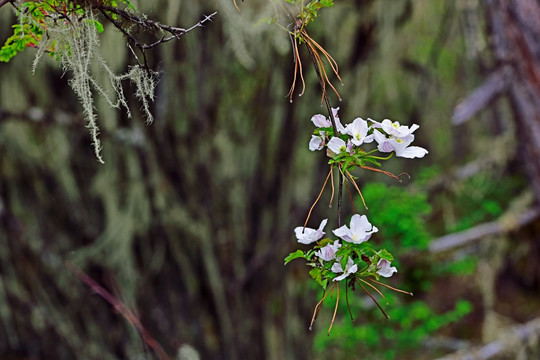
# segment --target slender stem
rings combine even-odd
[[[335,308],[332,319],[327,335],[329,336],[334,323],[338,308],[339,302],[340,293],[339,290],[339,281],[337,284],[337,296]]]
[[[320,309],[321,306],[322,308],[322,304],[328,295],[332,293],[336,285],[335,281],[331,288],[327,291],[326,290],[324,291],[322,299],[319,301],[315,307],[311,323],[310,324],[309,329],[311,332],[313,324],[317,316]]]
[[[388,288],[397,292],[398,292],[406,294],[413,296],[413,293],[398,289],[383,283],[378,281],[371,278],[366,278],[369,280],[373,282]]]
[[[111,305],[138,331],[142,339],[155,353],[160,360],[166,360],[170,358],[159,343],[150,334],[143,326],[140,321],[130,309],[121,302],[114,296],[72,263],[68,261],[64,265],[94,292],[100,296]]]
[[[328,174],[324,183],[319,194],[309,211],[306,219],[304,225],[304,230],[305,228],[311,215],[313,209],[319,200],[321,196],[332,173],[332,169],[331,167],[329,174]]]
[[[366,293],[374,302],[375,303],[386,318],[389,319],[389,317],[388,315],[384,310],[379,304],[376,300],[362,284],[356,279],[357,284],[360,285],[360,286]]]
[[[323,95],[326,106],[328,110],[334,133],[334,136],[337,136],[338,132],[335,119],[333,113],[331,105],[325,90],[325,83],[320,71],[318,62],[312,49],[308,44],[307,47],[310,54],[321,88],[323,89]],[[341,225],[341,215],[342,203],[343,181],[343,174],[339,171],[339,178],[338,201],[337,217],[338,219],[338,227],[342,226]]]
[[[346,282],[346,302],[348,310],[351,320],[351,322],[354,322],[354,319],[351,310],[348,297],[348,285]],[[354,281],[353,282],[354,284]]]

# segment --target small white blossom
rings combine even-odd
[[[318,229],[305,228],[301,226],[294,229],[294,231],[299,243],[305,244],[309,244],[317,241],[322,238],[325,233],[323,230],[327,223],[328,219],[324,219],[321,223]]]
[[[338,129],[338,133],[345,134],[345,128],[342,124],[338,115],[339,107],[337,108],[332,108],[332,112],[336,125],[337,131]]]
[[[383,259],[380,259],[377,264],[377,269],[376,273],[384,277],[390,277],[398,270],[394,267],[390,267],[391,263],[387,260]]]
[[[321,150],[324,147],[325,143],[325,132],[321,131],[319,136],[315,135],[312,135],[312,139],[310,141],[309,146],[309,150],[313,151],[317,150]]]
[[[348,139],[346,145],[346,149],[347,153],[351,154],[352,156],[354,153],[354,146],[350,139]]]
[[[347,146],[344,140],[343,140],[338,137],[334,136],[330,140],[327,145],[329,150],[336,155],[347,151]]]
[[[394,151],[397,157],[410,158],[422,158],[429,152],[425,149],[420,147],[414,146],[409,146],[414,139],[414,135],[410,134],[402,138],[398,138],[391,136],[387,138],[385,135],[378,131],[374,131],[374,137],[378,145],[378,150],[382,152],[390,152]]]
[[[328,128],[332,127],[332,123],[330,118],[326,118],[326,117],[320,114],[315,114],[311,119],[315,126],[319,128]],[[339,108],[332,108],[332,112],[338,133],[345,134],[345,128],[341,123],[339,118],[338,113]]]
[[[413,133],[413,132],[419,128],[420,125],[414,124],[410,127],[402,125],[397,121],[393,122],[388,119],[384,119],[380,124],[381,128],[389,135],[399,138],[402,138]]]
[[[345,133],[351,136],[353,140],[351,140],[354,145],[359,146],[365,143],[369,143],[373,141],[373,135],[368,135],[368,122],[360,118],[356,118],[353,122],[345,127]]]
[[[319,251],[315,252],[315,255],[325,261],[330,261],[335,259],[337,250],[342,246],[339,242],[339,240],[335,240],[333,244],[329,244],[319,250]]]
[[[332,125],[330,120],[329,120],[324,116],[320,114],[315,114],[311,119],[315,126],[319,128],[324,128],[331,127]]]
[[[333,281],[340,281],[344,279],[349,276],[349,275],[358,271],[358,267],[353,261],[351,257],[348,257],[348,260],[346,266],[345,264],[345,269],[343,269],[339,261],[341,259],[337,259],[338,261],[334,263],[331,269],[334,273],[343,273],[343,274],[333,279]]]
[[[339,237],[343,240],[352,243],[359,244],[369,240],[369,239],[373,233],[378,232],[378,228],[374,226],[370,223],[365,215],[361,216],[357,214],[352,216],[350,223],[350,229],[345,225],[333,231],[334,234]]]

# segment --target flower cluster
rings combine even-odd
[[[352,123],[342,126],[338,114],[339,108],[332,109],[338,134],[334,134],[331,120],[319,114],[313,116],[311,120],[317,127],[308,145],[311,151],[321,150],[326,146],[328,156],[334,159],[339,158],[340,161],[348,161],[348,165],[362,166],[367,162],[378,164],[377,160],[387,159],[371,155],[376,151],[394,154],[398,157],[409,158],[422,158],[429,152],[425,149],[417,146],[410,146],[415,137],[412,133],[420,127],[415,124],[410,127],[385,119],[381,123],[371,119],[365,120],[361,118],[354,119]],[[376,141],[378,149],[367,152],[359,146]]]
[[[370,223],[365,215],[354,214],[351,219],[349,226],[345,225],[331,231],[339,239],[324,238],[324,229],[328,220],[324,219],[317,229],[302,227],[295,228],[294,232],[299,243],[308,245],[315,243],[313,249],[306,252],[299,250],[291,254],[285,259],[285,263],[297,258],[305,258],[313,269],[310,272],[311,276],[325,289],[329,281],[341,281],[347,278],[375,276],[378,280],[379,276],[390,277],[398,270],[394,267],[390,267],[393,256],[385,250],[377,251],[367,242],[374,233],[378,232],[378,228]]]
[[[299,226],[293,230],[299,243],[313,246],[309,251],[297,250],[285,258],[285,264],[297,258],[303,258],[311,268],[310,275],[325,290],[322,298],[315,308],[310,329],[325,298],[337,289],[336,305],[330,331],[338,308],[340,282],[345,282],[345,292],[358,286],[371,297],[386,317],[387,315],[368,289],[374,289],[381,294],[376,285],[383,286],[398,292],[413,295],[408,292],[394,288],[379,281],[381,277],[389,278],[398,271],[391,263],[394,257],[385,249],[376,250],[369,241],[372,235],[378,232],[378,228],[370,223],[365,215],[354,214],[351,218],[349,225],[340,226],[332,231],[336,238],[325,237],[325,228],[329,219],[324,219],[317,229]],[[333,121],[320,114],[314,115],[311,119],[316,128],[309,143],[309,150],[314,151],[326,149],[331,168],[323,187],[312,209],[319,199],[335,166],[341,174],[340,181],[351,181],[363,200],[360,190],[351,171],[357,167],[383,173],[396,179],[400,177],[368,165],[381,166],[380,161],[387,160],[394,155],[405,158],[423,158],[428,152],[425,148],[411,145],[415,137],[413,133],[420,127],[415,124],[409,127],[386,119],[381,122],[370,119],[357,118],[343,127],[338,115],[339,108],[334,108],[332,112]],[[364,144],[377,143],[372,149],[364,150]],[[389,153],[385,158],[374,153],[378,152]]]

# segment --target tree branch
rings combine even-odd
[[[514,226],[510,228],[504,220],[502,216],[499,220],[478,225],[467,230],[446,235],[435,240],[430,243],[429,250],[432,253],[438,253],[454,249],[454,248],[465,245],[473,241],[478,240],[486,236],[499,234],[507,232],[511,230],[528,224],[540,217],[540,208],[534,207],[516,216]]]
[[[504,355],[509,355],[508,352],[515,354],[518,350],[523,348],[523,345],[528,343],[528,339],[540,335],[540,318],[536,318],[525,324],[509,328],[499,340],[495,341],[473,349],[458,352],[438,359],[439,360],[482,360],[498,358],[497,356]]]
[[[164,42],[167,42],[173,39],[178,38],[183,35],[198,27],[203,27],[203,24],[211,20],[218,13],[216,12],[209,15],[204,15],[204,18],[194,25],[187,29],[183,28],[170,26],[147,18],[137,16],[129,12],[113,7],[104,5],[100,5],[96,7],[102,13],[110,12],[120,16],[129,22],[134,24],[150,32],[154,32],[158,30],[169,32],[172,36],[162,38],[154,43],[145,45],[136,41],[137,46],[146,49],[154,47]],[[125,35],[127,31],[117,22],[112,21],[110,15],[107,14],[106,16],[109,21],[113,22],[117,28],[121,28],[121,30]],[[130,39],[133,41],[134,37],[130,35]]]
[[[3,0],[1,1],[0,2],[0,8],[7,4],[8,3],[12,2],[14,0]]]
[[[507,65],[500,68],[490,75],[484,83],[478,87],[463,101],[457,105],[452,116],[452,123],[455,125],[459,125],[467,121],[478,112],[486,107],[507,89],[513,72],[510,66]]]

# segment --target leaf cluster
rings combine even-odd
[[[375,265],[382,259],[390,261],[394,260],[393,256],[385,249],[375,250],[369,241],[358,244],[351,243],[343,241],[340,248],[336,252],[336,259],[331,261],[325,261],[318,256],[316,252],[328,245],[333,243],[333,240],[329,238],[319,240],[313,248],[306,252],[298,250],[289,254],[285,259],[285,265],[295,259],[302,258],[306,260],[308,266],[312,267],[309,274],[325,291],[329,282],[341,274],[334,273],[331,269],[336,262],[340,263],[342,270],[350,257],[358,267],[358,271],[353,275],[357,277],[367,277],[372,276],[379,280],[379,274],[376,273],[377,269]]]
[[[302,5],[302,9],[299,18],[301,19],[304,26],[314,20],[318,15],[318,11],[323,8],[334,7],[334,0],[315,0],[311,1],[306,5],[304,7],[304,0],[284,0],[287,2],[292,4],[296,4],[301,3]]]

